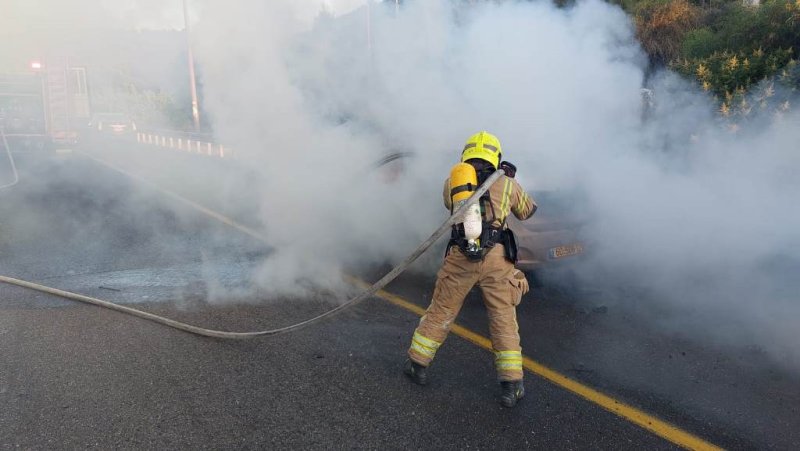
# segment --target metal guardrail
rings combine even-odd
[[[212,142],[214,141],[212,133],[205,132],[205,133],[198,132],[192,131],[183,131],[181,130],[169,129],[147,128],[146,131],[150,133],[168,136],[179,137],[202,141],[208,142]]]
[[[172,149],[176,151],[213,157],[230,159],[235,158],[235,153],[232,148],[209,140],[210,135],[205,135],[190,133],[173,132],[163,131],[155,131],[151,132],[136,132],[137,143],[144,145]]]

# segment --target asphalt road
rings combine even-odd
[[[5,285],[0,288],[0,449],[109,448],[305,448],[478,449],[532,448],[673,449],[676,445],[601,407],[535,375],[526,376],[527,398],[513,411],[499,407],[491,354],[454,335],[439,352],[428,387],[413,386],[400,374],[405,351],[418,316],[376,298],[329,320],[289,335],[238,342],[201,338],[128,316]],[[269,247],[78,154],[19,156],[21,184],[0,193],[0,273],[131,305],[203,326],[231,330],[265,329],[297,322],[333,306],[327,297],[276,299],[248,284],[249,276],[269,253]],[[800,377],[775,367],[756,350],[714,348],[650,330],[630,311],[600,308],[553,286],[526,295],[519,312],[525,354],[561,373],[671,423],[720,447],[790,449],[800,447]],[[258,227],[258,219],[225,204],[224,197],[239,184],[253,186],[246,176],[231,177],[222,189],[201,190],[190,183],[192,167],[211,164],[187,156],[151,154],[172,176],[155,181],[178,188],[247,225]],[[407,274],[387,289],[424,308],[432,287],[431,274]],[[474,292],[459,318],[459,323],[482,335],[488,334],[483,307]],[[123,150],[102,155],[133,172],[142,169],[142,157]],[[377,270],[362,275],[374,278]]]

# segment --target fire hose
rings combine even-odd
[[[6,283],[89,304],[128,314],[197,335],[209,337],[228,339],[245,339],[263,336],[273,336],[294,331],[332,316],[358,304],[386,286],[403,272],[430,247],[454,224],[460,219],[470,206],[480,198],[505,171],[497,170],[458,208],[453,213],[432,235],[423,242],[399,264],[381,278],[355,297],[336,307],[321,314],[298,323],[274,329],[248,332],[233,332],[208,329],[178,321],[133,308],[88,296],[57,289],[26,281],[0,275],[0,282]],[[217,215],[206,209],[212,217],[219,219]]]

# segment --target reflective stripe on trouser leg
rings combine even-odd
[[[521,351],[495,351],[495,364],[497,372],[501,380],[522,380],[523,368],[522,355]]]
[[[450,329],[462,306],[464,299],[478,277],[477,263],[471,262],[458,251],[454,250],[448,254],[442,267],[438,273],[431,302],[415,331],[408,354],[409,358],[418,364],[426,366],[430,364],[439,346],[445,341]]]
[[[518,285],[513,277],[515,269],[513,264],[504,258],[502,247],[497,247],[489,252],[484,261],[480,283],[489,319],[489,330],[493,347],[496,352],[496,367],[499,381],[519,380],[523,378],[519,328],[516,318],[516,306],[519,302],[521,293]]]
[[[421,365],[428,366],[433,359],[437,350],[441,345],[441,344],[422,335],[417,331],[415,331],[409,350],[409,356],[412,360]]]

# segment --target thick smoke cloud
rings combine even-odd
[[[163,2],[151,0],[110,1],[106,0],[80,0],[65,2],[57,0],[0,0],[0,73],[20,73],[27,71],[30,63],[36,61],[47,65],[49,61],[67,57],[71,66],[86,67],[92,112],[125,112],[137,117],[141,123],[157,122],[163,127],[166,122],[162,104],[168,101],[183,104],[182,97],[188,97],[185,36],[179,31],[184,25],[181,2]],[[146,91],[150,93],[149,97],[140,94]]]
[[[462,139],[477,130],[488,128],[502,137],[508,158],[522,166],[521,181],[539,189],[574,183],[592,169],[587,160],[594,158],[595,147],[633,149],[640,120],[640,93],[643,60],[626,16],[619,9],[594,1],[564,13],[545,3],[478,4],[467,8],[457,2],[407,2],[399,13],[391,4],[373,4],[333,19],[312,2],[273,2],[268,5],[224,6],[206,2],[194,38],[205,85],[205,101],[219,139],[237,146],[262,171],[268,186],[262,209],[270,239],[279,244],[279,252],[264,270],[266,286],[293,288],[296,277],[287,277],[286,268],[295,268],[309,278],[337,279],[340,264],[396,259],[407,252],[445,217],[439,200],[442,180],[457,157]],[[369,163],[392,151],[408,151],[416,154],[400,184],[376,184],[375,175],[363,177]],[[596,120],[598,116],[615,118],[615,126]]]
[[[0,17],[0,24],[4,33],[19,33],[36,29],[55,33],[83,29],[130,29],[153,28],[163,29],[182,28],[183,18],[180,1],[166,2],[158,0],[72,0],[68,1],[50,0],[4,0],[0,3],[3,13]]]
[[[645,79],[646,60],[634,38],[630,21],[620,9],[595,0],[561,10],[545,2],[405,2],[398,15],[393,5],[375,4],[335,18],[320,14],[320,3],[279,1],[267,4],[205,4],[195,38],[204,75],[206,100],[218,137],[243,149],[269,182],[262,204],[268,234],[280,250],[263,270],[265,285],[287,288],[302,278],[335,280],[341,264],[399,258],[446,216],[440,208],[440,186],[466,135],[485,128],[501,136],[507,158],[520,166],[519,180],[531,190],[580,188],[588,199],[583,212],[590,219],[585,231],[593,251],[583,277],[608,289],[632,285],[646,289],[655,310],[672,312],[657,320],[676,330],[696,329],[695,320],[712,338],[759,344],[779,358],[800,363],[795,323],[800,308],[785,273],[800,256],[799,215],[793,203],[799,193],[796,116],[787,116],[762,129],[731,132],[717,122],[713,103],[689,84],[666,72],[650,80],[658,106],[645,117],[640,91]],[[416,153],[399,185],[383,185],[362,171],[368,163],[396,149]]]
[[[234,147],[242,163],[260,175],[253,185],[265,234],[274,248],[254,278],[265,291],[295,295],[342,287],[341,269],[401,259],[447,217],[440,199],[442,181],[458,157],[464,138],[483,128],[500,136],[506,158],[519,166],[518,180],[530,190],[578,190],[584,194],[579,213],[584,218],[589,261],[579,268],[582,282],[607,294],[606,302],[636,304],[650,322],[680,333],[701,334],[724,344],[757,344],[777,359],[800,368],[798,282],[793,280],[800,267],[800,212],[795,203],[800,193],[797,114],[790,113],[734,132],[717,117],[715,104],[699,90],[668,71],[648,77],[646,58],[634,37],[631,21],[618,7],[591,0],[560,10],[547,2],[407,0],[396,10],[394,2],[302,0],[238,1],[192,0],[192,41],[201,82],[203,107],[218,141]],[[97,29],[182,28],[180,1],[3,1],[0,30],[6,37],[32,31],[68,45],[70,36]],[[399,179],[389,182],[387,173],[373,168],[372,163],[393,152],[412,152]],[[36,44],[3,46],[0,60],[29,55]],[[166,60],[185,56],[175,49],[147,48],[146,54]],[[640,90],[645,84],[655,92],[655,108],[644,112]],[[435,269],[441,254],[430,252],[425,270]],[[214,286],[214,296],[225,297],[228,288]],[[173,79],[185,92],[185,73]],[[116,48],[102,50],[113,59]]]

